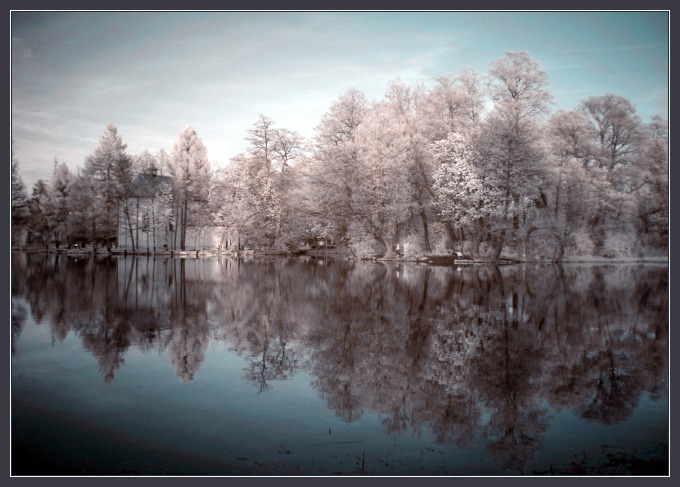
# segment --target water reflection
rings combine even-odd
[[[368,411],[379,414],[388,434],[432,432],[438,442],[465,446],[482,437],[490,453],[506,472],[520,472],[536,456],[551,419],[549,411],[571,410],[587,421],[613,425],[629,417],[645,391],[658,399],[668,394],[668,274],[666,266],[538,266],[453,268],[295,259],[249,260],[73,257],[15,254],[12,260],[12,353],[21,347],[20,335],[29,311],[37,322],[49,325],[53,340],[62,340],[72,332],[96,358],[103,381],[113,382],[130,348],[166,354],[180,382],[188,383],[198,374],[211,341],[224,343],[248,360],[243,376],[259,394],[283,383],[300,369],[312,373],[315,392],[346,422],[356,421]]]

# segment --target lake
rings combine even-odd
[[[462,266],[458,267],[311,258],[176,258],[50,255],[18,252],[12,254],[11,302],[12,322],[11,397],[12,475],[472,475],[666,475],[668,471],[669,415],[668,264]]]

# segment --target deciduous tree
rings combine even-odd
[[[191,222],[190,213],[195,212],[200,215],[201,209],[207,206],[209,185],[211,174],[211,165],[207,155],[207,151],[202,141],[191,126],[186,126],[179,134],[173,150],[170,171],[175,187],[175,195],[177,203],[177,218],[180,241],[179,243],[181,250],[186,250],[186,235],[189,222]]]
[[[365,95],[356,89],[350,89],[338,98],[323,116],[317,126],[313,144],[313,156],[309,163],[314,166],[308,173],[312,181],[313,195],[319,228],[327,228],[331,235],[322,235],[339,241],[345,238],[355,211],[352,203],[354,189],[359,178],[358,169],[358,147],[356,141],[357,131],[367,112],[367,101]]]
[[[94,185],[93,189],[96,195],[93,202],[96,206],[99,215],[95,239],[110,244],[115,240],[118,232],[120,206],[130,195],[133,174],[132,165],[132,160],[125,152],[127,147],[114,124],[109,124],[100,140],[99,145],[92,154],[86,158],[82,175],[86,177],[81,182],[87,181]],[[126,212],[126,217],[129,223],[130,216]]]
[[[28,216],[28,208],[27,204],[28,200],[24,183],[19,170],[19,164],[12,151],[11,162],[11,213],[12,235],[13,244],[16,239],[19,244]]]
[[[493,110],[487,117],[480,132],[478,145],[484,170],[488,176],[490,185],[502,194],[501,216],[491,229],[495,238],[494,258],[499,259],[508,233],[515,241],[521,222],[526,221],[527,212],[537,199],[543,174],[545,155],[541,139],[540,121],[547,112],[552,97],[546,87],[547,76],[525,51],[507,51],[505,57],[491,63],[489,74],[489,93],[494,104]]]

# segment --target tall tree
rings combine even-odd
[[[363,233],[371,236],[382,246],[387,257],[394,256],[396,245],[410,214],[411,197],[408,176],[409,139],[406,133],[406,126],[400,119],[392,117],[389,106],[382,104],[375,106],[368,112],[356,134],[358,153],[357,183],[353,189],[351,204],[355,221],[362,227]],[[352,241],[356,241],[359,235],[352,235]]]
[[[580,106],[581,111],[592,127],[597,143],[597,149],[593,156],[593,163],[607,170],[609,181],[620,189],[623,182],[616,177],[618,172],[633,161],[637,146],[636,142],[641,128],[641,123],[634,107],[626,98],[608,93],[602,96],[591,97],[583,101]]]
[[[256,231],[250,230],[249,237],[257,244],[276,251],[283,251],[292,244],[299,232],[294,228],[295,206],[290,196],[296,185],[293,163],[303,155],[303,138],[297,133],[284,128],[275,128],[273,120],[261,114],[258,119],[248,132],[250,145],[246,154],[236,163],[242,165],[239,171],[247,169],[247,176],[249,197],[254,204],[252,209],[261,228]]]
[[[431,144],[448,138],[450,134],[463,134],[468,139],[477,131],[483,111],[484,98],[479,73],[466,67],[458,76],[444,76],[436,78],[434,86],[427,91],[420,85],[410,89],[392,82],[386,97],[393,103],[399,99],[398,107],[409,107],[409,115],[403,119],[408,127],[410,143],[410,174],[409,179],[412,185],[412,194],[417,212],[412,222],[420,221],[422,234],[422,249],[426,251],[432,250],[430,228],[439,238],[438,246],[443,244],[448,248],[455,247],[458,238],[465,235],[457,222],[447,218],[439,218],[445,213],[439,206],[440,200],[433,189],[434,177],[438,164],[432,157]],[[438,222],[444,230],[446,237],[442,236],[440,227],[430,225],[430,221]],[[396,113],[397,117],[407,111],[402,108]]]
[[[655,116],[644,128],[641,144],[640,155],[633,171],[629,171],[628,178],[631,185],[631,190],[636,202],[636,219],[640,234],[646,244],[658,249],[667,249],[668,243],[669,219],[669,154],[668,121],[660,116]]]
[[[506,51],[504,57],[496,60],[491,63],[489,71],[489,93],[496,108],[503,106],[511,107],[516,112],[516,116],[520,118],[536,115],[544,115],[548,110],[552,100],[552,96],[546,88],[547,82],[547,75],[526,51],[512,51]]]
[[[230,246],[239,249],[246,243],[246,239],[256,241],[264,239],[262,226],[257,217],[255,209],[257,203],[255,190],[257,183],[250,169],[249,162],[245,155],[242,154],[233,158],[228,166],[221,173],[216,193],[219,194],[220,203],[217,209],[217,220],[222,222],[229,227],[230,234],[232,241]]]
[[[590,143],[590,130],[583,116],[578,112],[560,112],[551,117],[547,125],[548,143],[548,151],[546,175],[540,190],[540,207],[542,211],[535,215],[530,232],[525,236],[541,242],[542,252],[552,252],[552,258],[558,262],[562,259],[568,247],[577,255],[582,255],[592,252],[592,243],[588,234],[588,223],[597,210],[602,191],[587,168],[588,160],[593,149]],[[549,244],[554,244],[554,249],[549,248]]]
[[[246,140],[250,141],[249,153],[251,157],[255,162],[258,172],[260,172],[262,177],[267,177],[272,170],[273,159],[275,155],[274,148],[274,139],[275,129],[273,128],[274,122],[270,118],[260,114],[258,119],[248,132],[249,135]]]
[[[641,123],[634,107],[626,98],[608,93],[602,96],[594,96],[583,101],[579,107],[581,112],[588,121],[594,138],[593,143],[594,149],[588,165],[591,177],[601,179],[600,184],[607,197],[600,200],[600,206],[591,221],[591,232],[599,252],[607,252],[607,240],[614,235],[630,234],[633,229],[629,225],[635,212],[633,199],[631,195],[637,185],[637,162],[640,156]]]
[[[441,76],[436,78],[434,86],[425,94],[423,105],[425,129],[431,142],[444,139],[451,133],[468,133],[475,130],[481,121],[484,105],[484,95],[481,75],[470,68],[466,68],[457,76]]]
[[[172,184],[169,177],[165,177],[160,174],[160,162],[156,156],[146,150],[137,157],[135,165],[139,171],[135,179],[135,194],[138,205],[136,219],[137,227],[147,234],[146,247],[155,251],[162,245],[168,249],[170,245],[170,229],[174,223],[172,216]],[[141,239],[137,237],[138,247],[142,245]]]
[[[19,244],[21,239],[20,237],[22,233],[28,217],[28,208],[27,204],[28,200],[24,183],[19,170],[19,164],[12,150],[11,161],[11,213],[12,235],[13,243],[17,238]]]
[[[127,145],[123,143],[122,138],[114,124],[109,124],[100,140],[99,146],[95,149],[94,153],[86,158],[83,173],[87,181],[91,181],[95,185],[94,189],[97,196],[95,203],[99,213],[96,240],[102,241],[109,244],[114,241],[118,233],[119,217],[119,206],[130,197],[132,177],[132,160],[125,152]],[[130,215],[126,212],[126,217],[129,223]]]
[[[326,229],[330,235],[323,235],[339,241],[345,238],[353,216],[354,210],[352,203],[354,190],[358,180],[358,148],[356,142],[357,131],[367,112],[367,101],[365,95],[356,89],[350,89],[338,98],[323,116],[317,126],[313,144],[313,157],[309,162],[314,166],[307,172],[312,182],[317,223],[316,227]]]
[[[437,166],[433,177],[434,181],[433,186],[443,221],[450,221],[470,231],[466,232],[474,237],[472,252],[475,256],[479,256],[480,244],[489,223],[497,214],[502,206],[504,195],[498,186],[492,184],[479,160],[480,156],[471,140],[460,133],[450,133],[447,139],[435,142],[431,147]]]
[[[547,88],[547,76],[525,51],[507,51],[505,57],[491,63],[489,74],[489,92],[494,105],[493,110],[486,119],[478,143],[485,171],[491,184],[502,193],[501,216],[492,229],[495,239],[494,258],[499,259],[508,233],[516,240],[521,221],[525,221],[527,212],[539,196],[545,154],[542,146],[540,124],[549,107],[551,95]]]
[[[34,185],[30,199],[28,201],[28,213],[29,241],[40,244],[48,250],[51,237],[48,215],[50,200],[48,185],[44,180],[40,179]]]
[[[207,151],[202,141],[191,126],[186,126],[179,134],[173,149],[171,166],[170,171],[173,178],[176,192],[178,216],[176,220],[180,234],[180,250],[186,250],[186,243],[187,228],[190,222],[193,223],[189,213],[200,213],[201,208],[207,207],[209,184],[211,177],[211,165],[207,155]]]
[[[58,163],[55,157],[53,174],[48,184],[48,190],[50,197],[48,213],[49,225],[54,237],[55,243],[58,248],[65,239],[70,245],[70,237],[68,231],[68,216],[71,210],[69,195],[74,178],[65,162]]]
[[[548,127],[552,147],[557,156],[576,159],[584,168],[588,168],[593,156],[596,152],[596,147],[594,143],[595,133],[588,120],[581,111],[563,111],[561,110],[552,115],[548,123]]]
[[[416,238],[419,244],[415,250],[419,252],[432,250],[430,234],[430,219],[436,217],[437,210],[432,200],[432,190],[431,177],[433,164],[431,155],[428,149],[428,143],[426,129],[427,118],[423,116],[425,112],[421,106],[426,93],[422,85],[408,86],[398,81],[390,83],[386,96],[386,104],[394,121],[400,123],[403,129],[403,136],[407,141],[405,164],[400,170],[408,172],[409,192],[412,199],[412,203],[409,208],[408,223],[409,236]]]
[[[277,190],[281,207],[280,217],[276,225],[276,238],[280,248],[289,247],[299,241],[300,229],[297,227],[301,224],[296,197],[299,187],[299,172],[295,166],[297,162],[305,156],[304,139],[299,133],[283,128],[275,129],[273,149],[278,173],[276,176],[277,180]]]
[[[276,243],[282,214],[282,206],[281,197],[277,180],[277,170],[274,166],[274,161],[277,154],[275,150],[277,132],[274,128],[273,120],[263,115],[259,115],[258,119],[249,131],[249,135],[247,139],[250,143],[247,156],[250,171],[254,178],[251,188],[254,192],[257,217],[264,230],[264,239],[260,244],[270,248],[274,247]],[[279,157],[277,161],[281,164],[287,162]],[[284,157],[288,151],[283,150]],[[279,146],[279,153],[283,148]]]
[[[68,200],[68,205],[70,209],[67,221],[68,233],[72,241],[85,243],[86,242],[96,243],[101,234],[99,229],[101,216],[100,209],[102,205],[101,200],[102,196],[98,189],[99,185],[94,176],[84,170],[80,170],[73,182],[70,188]]]

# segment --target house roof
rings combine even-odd
[[[155,195],[162,184],[172,185],[172,179],[170,176],[154,175],[147,173],[139,173],[134,179],[132,183],[132,192],[135,198],[150,198]]]

